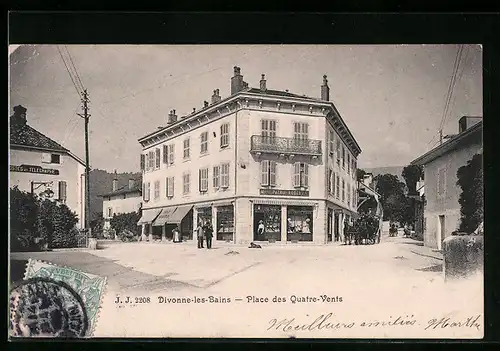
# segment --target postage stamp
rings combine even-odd
[[[26,281],[23,281],[12,289],[10,295],[10,335],[16,337],[84,337],[88,331],[88,316],[83,302],[80,296],[66,283],[45,278],[32,278]]]
[[[60,284],[63,283],[72,289],[80,297],[88,318],[88,330],[85,336],[91,336],[95,329],[99,312],[100,303],[104,295],[106,283],[106,278],[76,270],[68,267],[60,267],[46,262],[30,259],[28,262],[24,277],[25,281],[34,278],[45,278]]]

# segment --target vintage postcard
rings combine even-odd
[[[481,339],[484,335],[483,265],[483,140],[482,46],[476,43],[453,45],[28,45],[9,46],[10,203],[9,338],[138,338],[258,338]]]

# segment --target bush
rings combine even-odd
[[[126,230],[130,231],[136,235],[140,235],[140,228],[137,224],[140,218],[139,212],[129,212],[131,213],[126,213],[114,215],[110,222],[111,228],[115,230],[117,233],[121,233]]]
[[[138,240],[138,236],[131,231],[127,229],[125,229],[118,234],[119,239],[125,242],[137,241]]]
[[[92,236],[99,239],[105,238],[104,227],[104,219],[102,215],[102,213],[95,215],[95,217],[97,217],[90,222]]]
[[[16,186],[10,190],[10,247],[12,251],[30,251],[39,249],[37,242],[39,236],[37,232],[37,221],[39,209],[38,204],[38,199],[29,193],[20,191]]]
[[[444,271],[446,280],[460,278],[465,278],[483,269],[484,251],[484,237],[480,235],[453,235],[443,240]]]
[[[74,228],[78,221],[77,215],[70,210],[65,204],[57,204],[56,202],[48,200],[41,200],[29,193],[20,191],[16,186],[10,190],[11,199],[10,203],[11,207],[11,230],[10,234],[12,251],[37,251],[48,248],[68,248],[77,246],[78,231]]]
[[[76,230],[75,226],[78,222],[77,215],[70,210],[65,204],[57,204],[55,201],[45,200],[40,205],[40,209],[38,221],[38,231],[45,242],[48,243],[49,248],[72,248],[77,246],[78,231]]]
[[[482,153],[474,155],[472,159],[468,161],[466,165],[459,168],[457,172],[457,185],[462,189],[462,193],[460,194],[459,201],[461,208],[461,218],[459,230],[460,231],[468,233],[472,233],[484,219],[483,176],[483,172]]]

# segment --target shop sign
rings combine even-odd
[[[41,166],[29,165],[19,165],[21,166],[14,165],[10,165],[10,171],[13,172],[18,172],[33,173],[40,174],[55,175],[59,175],[59,170],[55,169],[42,168]]]
[[[289,196],[297,196],[308,197],[309,195],[309,191],[303,190],[291,190],[271,189],[260,189],[260,195],[268,195]]]

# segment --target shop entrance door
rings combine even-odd
[[[327,224],[327,242],[332,242],[333,230],[332,226],[333,216],[333,211],[330,209],[328,209]]]
[[[336,213],[334,216],[334,234],[335,242],[340,241],[339,218],[339,214]]]

